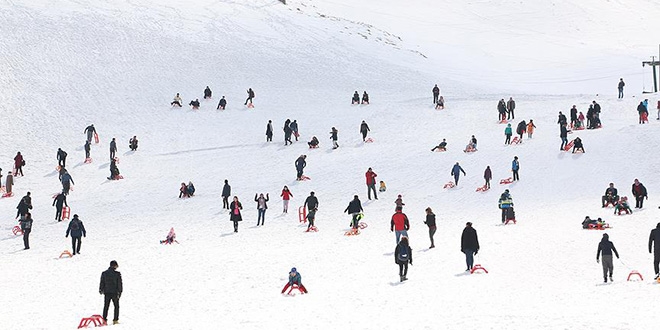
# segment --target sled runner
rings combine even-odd
[[[629,274],[627,278],[627,281],[631,281],[631,277],[637,276],[642,282],[643,280],[643,278],[641,274],[636,270],[632,270]]]
[[[306,217],[307,215],[306,211],[305,206],[300,206],[298,210],[299,220],[299,222],[306,223],[307,221]]]
[[[471,270],[470,271],[471,274],[473,274],[477,271],[484,271],[487,275],[488,273],[488,271],[480,264],[475,264]]]
[[[66,250],[62,252],[59,257],[60,259],[64,257],[72,258],[72,254],[67,250]]]
[[[502,179],[500,180],[500,184],[511,184],[513,181],[512,177],[508,177],[510,178]]]
[[[368,143],[372,143],[375,141],[371,138],[368,138],[363,142]]]
[[[511,140],[510,144],[512,145],[516,145],[522,143],[522,140],[518,138],[520,137],[515,137]]]
[[[312,226],[306,230],[304,231],[307,232],[318,232],[318,228],[316,226]]]
[[[82,318],[78,326],[78,329],[85,328],[86,328],[93,323],[94,327],[107,325],[105,321],[101,315],[96,314],[89,317],[83,318]]]

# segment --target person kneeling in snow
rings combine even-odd
[[[300,291],[304,293],[308,293],[307,289],[304,287],[301,281],[301,276],[297,271],[297,270],[294,266],[289,274],[289,278],[288,282],[284,287],[281,293],[284,294],[285,292],[289,287],[294,285],[294,284],[298,286]]]
[[[572,153],[574,153],[577,151],[582,151],[583,154],[585,151],[582,142],[582,140],[578,137],[577,136],[574,140],[574,144]]]

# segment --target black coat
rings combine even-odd
[[[362,123],[360,127],[360,132],[363,133],[369,131],[370,131],[369,127],[366,123]]]
[[[121,294],[123,290],[123,286],[122,282],[121,273],[115,270],[115,269],[111,267],[102,273],[99,288],[99,292],[103,294]]]
[[[636,197],[646,197],[647,195],[647,191],[643,184],[641,183],[639,183],[639,188],[638,186],[639,191],[636,191],[636,188],[634,183],[632,186],[632,194]]]
[[[461,251],[463,252],[468,249],[477,252],[480,248],[478,240],[477,232],[474,228],[466,226],[462,233],[461,242]]]
[[[59,151],[58,149],[57,155],[57,159],[60,160],[66,160],[67,154],[66,152],[60,149]]]
[[[564,138],[568,136],[567,135],[568,133],[565,125],[561,125],[560,128],[560,137]]]
[[[230,221],[242,221],[242,217],[241,212],[242,206],[240,202],[236,202],[232,201],[229,206],[230,212]],[[235,214],[235,210],[239,210],[237,214]]]
[[[301,157],[300,157],[295,161],[295,165],[297,170],[301,170],[305,168],[306,167],[306,163],[305,158]]]
[[[412,248],[408,245],[407,240],[403,239],[397,244],[394,254],[395,262],[397,264],[404,264],[408,263],[412,264],[413,263],[412,252]],[[408,261],[403,261],[399,260],[398,255],[399,257],[399,253],[403,248],[407,248],[408,250],[408,254],[409,256]]]
[[[436,227],[436,221],[435,214],[427,214],[425,223],[429,228],[434,227]]]
[[[29,209],[33,209],[32,208],[31,204],[28,204],[25,197],[23,198],[22,198],[17,207],[17,216],[22,215],[26,215],[24,214],[28,213]]]
[[[598,246],[597,255],[597,259],[599,259],[601,253],[601,251],[603,256],[608,255],[612,256],[613,251],[617,258],[619,258],[619,255],[617,251],[612,242],[610,242],[607,238],[603,238],[599,243]]]
[[[608,187],[605,192],[604,196],[608,196],[609,195],[614,196],[618,196],[618,190],[616,188],[612,188]]]
[[[651,253],[653,244],[655,241],[655,246],[654,244],[653,249],[655,255],[660,255],[660,224],[659,226],[651,231],[649,238],[648,247],[649,253]]]
[[[86,231],[82,222],[78,219],[74,217],[74,218],[71,222],[70,221],[66,232],[66,236],[67,238],[69,234],[73,237],[77,237],[86,236]]]
[[[222,196],[225,197],[227,197],[231,195],[231,188],[229,184],[224,184],[221,197]]]
[[[558,122],[557,123],[561,125],[563,122],[563,124],[567,123],[567,119],[565,115],[561,114],[558,118]]]
[[[347,207],[344,212],[346,213],[346,212],[350,214],[362,212],[363,210],[361,203],[359,199],[355,198],[355,199],[351,201]]]
[[[308,210],[311,210],[318,207],[319,204],[316,196],[311,196],[311,195],[306,198],[304,205],[306,205]]]
[[[52,205],[58,207],[56,208],[61,209],[65,204],[68,208],[68,205],[66,199],[66,195],[62,193],[59,193],[54,200]]]
[[[266,135],[268,136],[272,136],[273,134],[272,124],[270,123],[267,124]]]

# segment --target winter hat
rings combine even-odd
[[[606,233],[603,234],[603,239],[609,239],[609,235]]]
[[[294,266],[291,270],[291,272],[297,272],[296,266],[295,268]]]
[[[313,191],[309,193],[311,194],[310,195],[314,196],[315,193]]]
[[[403,196],[399,194],[398,197],[399,198],[401,198]]]
[[[78,215],[76,214],[74,214],[73,217],[74,219],[78,219]]]

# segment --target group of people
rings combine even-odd
[[[194,196],[195,191],[195,187],[191,181],[189,181],[187,185],[185,182],[181,182],[179,198],[186,198]]]
[[[360,96],[358,92],[359,91],[355,91],[352,98],[352,104],[369,104],[369,96],[367,92],[365,90],[363,93],[362,98],[360,101]]]
[[[498,101],[497,109],[498,111],[498,121],[505,121],[515,119],[515,110],[516,104],[514,100],[510,97],[508,101],[502,99]]]
[[[255,94],[251,87],[247,91],[248,96],[244,104],[252,108],[252,104]],[[176,93],[176,94],[173,100],[170,104],[172,106],[182,107],[183,102],[180,93]],[[225,97],[226,96],[222,96],[216,108],[218,110],[225,110],[227,105],[227,101]],[[212,92],[209,86],[206,86],[203,92],[203,99],[212,99]],[[200,105],[199,99],[197,98],[190,101],[189,104],[194,110],[199,109]]]

